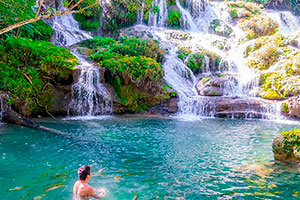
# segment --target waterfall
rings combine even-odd
[[[58,16],[46,21],[54,30],[55,38],[55,43],[56,45],[65,46],[70,46],[84,40],[92,38],[87,32],[80,30],[79,25],[79,24],[74,18],[72,14],[65,14],[67,15],[62,15]],[[63,2],[60,2],[60,4],[57,9],[58,10],[63,10]]]
[[[143,24],[144,16],[144,8],[145,4],[146,3],[142,2],[141,10],[138,14],[137,19],[137,24],[142,25]]]
[[[182,28],[187,30],[195,32],[199,31],[192,18],[191,14],[182,7],[179,1],[180,0],[176,0],[176,6],[179,8],[181,16],[181,22],[180,20],[181,26]]]
[[[268,12],[268,16],[270,16],[273,20],[278,22],[279,26],[279,31],[283,33],[284,34],[286,34],[294,32],[298,30],[300,26],[300,21],[299,17],[294,15],[290,12],[286,11],[278,12],[273,10],[269,10]]]
[[[223,113],[217,110],[218,101],[232,103],[240,101],[244,106],[249,103],[249,107],[242,107],[241,110],[231,112],[233,117],[239,117],[242,113],[246,118],[259,117],[270,119],[278,119],[281,117],[280,112],[281,103],[271,103],[260,98],[256,98],[259,87],[259,74],[253,69],[248,68],[247,64],[248,60],[244,55],[246,49],[253,41],[240,42],[245,36],[244,32],[237,26],[232,23],[230,15],[227,10],[226,4],[222,2],[210,2],[203,0],[191,0],[186,2],[190,7],[192,14],[187,9],[183,8],[178,0],[175,2],[181,14],[181,25],[186,31],[179,31],[163,29],[157,29],[151,28],[150,30],[153,35],[158,37],[161,45],[167,52],[163,66],[166,82],[171,85],[174,90],[176,90],[179,97],[179,101],[178,105],[179,109],[178,115],[187,118],[194,116],[221,116]],[[219,65],[215,66],[207,55],[204,56],[202,72],[201,76],[214,77],[221,75],[227,80],[220,85],[220,90],[224,92],[222,97],[217,97],[203,96],[199,95],[196,86],[199,80],[182,60],[177,57],[178,46],[189,48],[192,52],[188,57],[202,49],[222,57]],[[211,22],[216,19],[228,27],[232,27],[232,34],[227,38],[217,35],[208,33],[208,29]],[[213,44],[214,40],[223,42],[223,49],[216,48]],[[188,35],[188,37],[180,37],[183,35]],[[185,62],[189,59],[185,57]],[[295,24],[295,21],[289,24]],[[158,3],[156,0],[152,2]]]
[[[167,22],[168,18],[168,13],[167,4],[166,0],[153,0],[152,3],[152,7],[150,13],[149,11],[148,24],[149,26],[160,27],[166,27]],[[159,9],[156,9],[157,8]]]
[[[112,114],[112,101],[109,92],[101,82],[101,76],[98,67],[88,61],[84,58],[77,52],[73,51],[72,53],[76,56],[80,64],[76,68],[80,70],[80,74],[76,83],[72,87],[72,94],[73,98],[69,106],[69,112],[74,115],[85,116],[97,115],[104,114]]]
[[[112,103],[111,98],[109,93],[105,87],[101,82],[101,76],[99,71],[99,67],[88,61],[82,55],[75,51],[71,51],[77,58],[80,64],[76,67],[80,72],[77,82],[73,84],[72,89],[72,99],[69,105],[69,113],[73,115],[86,116],[105,114],[112,114]],[[57,17],[47,22],[51,25],[55,32],[55,44],[68,47],[81,41],[92,38],[87,32],[80,30],[79,23],[75,20],[71,14],[66,15],[62,15]],[[62,1],[58,7],[58,10],[63,10]]]

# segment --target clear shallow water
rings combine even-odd
[[[86,121],[76,119],[68,120],[39,120],[40,124],[69,133],[65,135],[56,135],[11,125],[0,126],[0,153],[1,157],[0,168],[0,199],[72,199],[72,187],[77,178],[77,168],[82,165],[91,165],[94,175],[89,183],[95,187],[105,187],[111,191],[105,199],[118,200],[132,199],[137,191],[141,200],[154,199],[280,199],[296,199],[300,188],[300,175],[297,168],[292,165],[272,162],[273,156],[271,144],[274,137],[282,130],[300,126],[293,124],[282,124],[273,122],[220,119],[204,119],[200,121],[181,121],[174,119],[163,119],[132,117],[121,118],[111,117],[103,117],[98,119],[92,118]],[[99,169],[103,169],[101,174],[96,173]]]

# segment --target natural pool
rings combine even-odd
[[[0,190],[0,199],[72,199],[72,187],[77,178],[77,168],[82,165],[91,165],[94,173],[90,183],[93,187],[107,187],[110,191],[109,195],[104,199],[119,200],[132,200],[136,192],[141,200],[156,199],[290,199],[296,198],[300,189],[300,175],[297,168],[293,165],[273,162],[272,143],[273,138],[283,130],[295,127],[300,128],[299,124],[286,124],[264,121],[252,120],[206,119],[195,121],[183,121],[175,119],[164,119],[140,117],[103,117],[98,119],[82,120],[52,120],[44,119],[37,121],[42,125],[66,132],[69,135],[61,135],[33,130],[12,125],[0,125],[0,151],[1,155],[0,170],[1,185]],[[102,168],[102,173],[96,173]]]

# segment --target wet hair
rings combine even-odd
[[[91,171],[89,166],[83,166],[79,168],[78,171],[78,176],[80,180],[85,180],[88,175],[90,175],[90,171]]]

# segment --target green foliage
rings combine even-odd
[[[168,25],[171,26],[169,27],[180,28],[180,14],[179,10],[169,10],[168,19]]]
[[[156,5],[155,5],[151,8],[151,12],[154,13],[159,14],[160,12],[160,10],[158,6]]]
[[[66,49],[54,46],[51,43],[42,41],[34,41],[23,38],[8,37],[7,39],[0,42],[0,55],[1,53],[0,62],[0,90],[8,91],[11,94],[12,100],[19,99],[30,104],[34,103],[33,100],[38,94],[40,92],[45,81],[45,77],[51,77],[56,82],[63,82],[64,80],[69,78],[70,71],[77,62],[76,58]]]
[[[282,110],[284,113],[288,113],[289,107],[288,109],[288,105],[285,101],[282,105]]]
[[[112,76],[111,84],[113,85],[117,96],[121,104],[125,106],[128,112],[134,112],[146,109],[160,102],[159,100],[162,96],[170,98],[168,95],[164,94],[162,88],[164,72],[160,63],[163,58],[164,51],[159,47],[157,42],[149,39],[141,39],[133,37],[120,37],[117,41],[111,38],[95,37],[93,39],[82,42],[78,45],[98,49],[98,51],[90,56],[90,58],[97,62],[101,66],[109,70]],[[151,90],[156,96],[148,96],[147,91]]]
[[[171,5],[176,5],[176,0],[167,0],[167,4],[168,6]]]
[[[94,37],[94,39],[88,40],[81,43],[80,44],[81,46],[85,46],[89,48],[105,48],[105,51],[113,52],[117,53],[121,55],[136,56],[143,56],[151,58],[157,61],[157,62],[161,62],[163,58],[164,52],[164,50],[160,48],[157,41],[155,41],[147,39],[141,39],[134,37],[120,37],[119,40],[115,40],[111,38],[98,37]]]
[[[300,146],[300,129],[296,128],[295,128],[288,131],[284,131],[280,134],[283,136],[284,140],[283,141],[283,146],[284,150],[288,153],[292,153],[293,152],[293,148],[299,148]]]
[[[200,49],[199,50],[198,52],[192,53],[190,49],[186,48],[182,48],[176,53],[178,54],[178,58],[180,58],[195,74],[204,72],[203,71],[203,68],[206,63],[206,59],[209,59],[209,66],[212,70],[212,68],[216,68],[219,64],[221,60],[221,57],[218,55],[212,52]]]
[[[16,0],[12,1],[0,1],[0,30],[21,21],[27,20],[35,17],[35,14],[32,9],[36,2],[32,0],[28,1],[20,0]],[[12,30],[8,33],[13,35],[18,36],[34,39],[45,40],[49,40],[53,30],[49,25],[42,21],[38,21],[30,24],[28,24]],[[4,35],[0,35],[0,39],[6,36]]]

